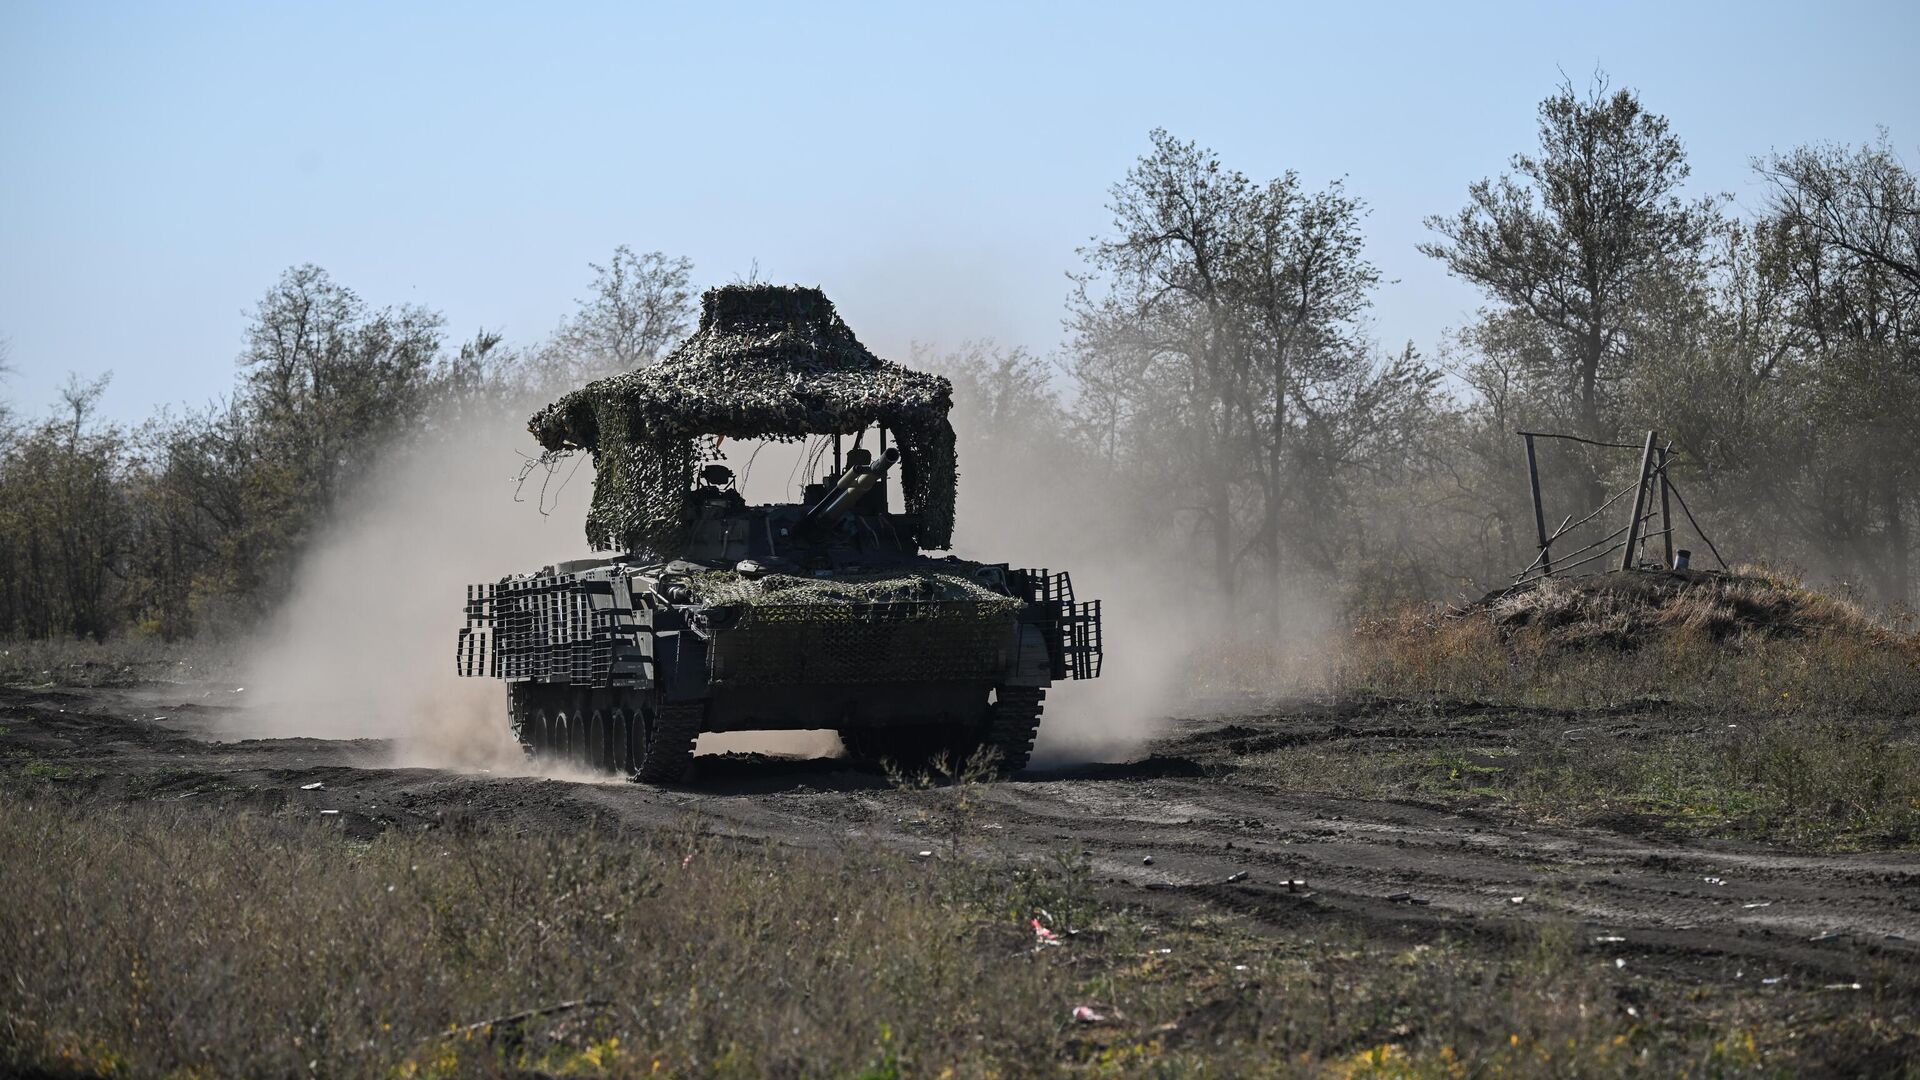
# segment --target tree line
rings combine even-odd
[[[1538,106],[1538,144],[1512,157],[1505,172],[1470,184],[1462,208],[1430,217],[1422,252],[1480,291],[1484,305],[1429,358],[1408,345],[1385,351],[1364,332],[1379,274],[1363,255],[1364,205],[1337,183],[1309,191],[1292,171],[1262,183],[1222,164],[1214,153],[1164,133],[1111,192],[1112,228],[1087,247],[1069,306],[1072,420],[1096,466],[1174,495],[1183,532],[1171,535],[1140,517],[1132,534],[1160,535],[1201,563],[1223,603],[1244,615],[1284,614],[1289,591],[1334,595],[1346,609],[1375,608],[1501,586],[1531,559],[1535,539],[1520,430],[1540,430],[1635,446],[1651,428],[1673,449],[1672,474],[1731,556],[1793,566],[1886,605],[1916,603],[1914,526],[1920,503],[1920,213],[1914,175],[1887,144],[1807,146],[1755,160],[1765,204],[1743,217],[1723,198],[1687,198],[1688,160],[1681,139],[1631,91],[1597,82],[1585,91],[1564,84]],[[1555,516],[1577,517],[1634,483],[1640,455],[1580,442],[1543,446],[1543,479]],[[1574,538],[1615,528],[1624,508]]]
[[[69,381],[56,412],[42,420],[0,424],[0,636],[94,638],[126,630],[176,640],[204,631],[241,632],[273,608],[317,532],[382,456],[411,441],[448,437],[465,424],[490,423],[515,407],[525,412],[578,381],[643,364],[690,328],[690,262],[620,247],[605,266],[595,265],[592,289],[546,342],[517,349],[490,331],[450,344],[441,314],[419,306],[374,307],[315,265],[289,268],[250,312],[235,389],[226,400],[181,414],[164,411],[135,428],[101,420],[98,404],[107,382]]]
[[[1067,341],[1051,357],[985,343],[913,357],[954,377],[964,470],[1027,477],[1052,513],[1073,513],[1097,536],[1125,536],[1241,617],[1277,621],[1304,596],[1354,612],[1477,592],[1506,583],[1534,554],[1520,430],[1562,431],[1598,443],[1635,443],[1651,427],[1673,448],[1672,474],[1729,556],[1791,564],[1883,603],[1913,606],[1920,485],[1920,192],[1890,143],[1806,146],[1756,159],[1764,205],[1742,214],[1725,198],[1687,197],[1684,143],[1634,92],[1597,83],[1583,91],[1564,84],[1539,105],[1537,143],[1467,190],[1461,208],[1429,217],[1422,252],[1480,291],[1483,306],[1431,354],[1377,342],[1367,328],[1381,274],[1365,257],[1366,205],[1338,182],[1314,190],[1294,172],[1257,180],[1163,130],[1110,192],[1111,225],[1082,249],[1066,305]],[[486,331],[454,343],[439,313],[415,306],[375,307],[313,265],[290,268],[251,312],[234,392],[223,402],[129,427],[100,419],[101,383],[70,382],[51,415],[0,422],[0,636],[101,638],[127,630],[171,639],[244,626],[271,607],[316,531],[382,449],[535,403],[596,376],[650,362],[691,327],[690,262],[619,247],[550,338],[522,348]],[[1633,480],[1638,456],[1580,442],[1543,447],[1542,474],[1554,512],[1577,516]]]

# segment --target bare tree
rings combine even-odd
[[[0,631],[37,637],[60,636],[103,638],[122,622],[117,602],[129,537],[130,520],[125,493],[126,452],[124,433],[115,425],[97,423],[98,403],[108,381],[107,376],[88,383],[73,376],[62,390],[60,408],[50,417],[26,428],[0,459]]]
[[[1756,163],[1756,169],[1773,187],[1771,211],[1783,224],[1828,248],[1839,258],[1873,265],[1905,282],[1908,289],[1920,289],[1920,196],[1916,195],[1915,177],[1893,151],[1884,132],[1876,144],[1850,151],[1834,146],[1808,146]]]
[[[1280,611],[1284,561],[1283,546],[1290,475],[1324,480],[1329,469],[1290,471],[1287,442],[1297,415],[1311,426],[1328,418],[1333,387],[1359,395],[1344,399],[1335,423],[1353,418],[1349,410],[1380,387],[1359,385],[1370,367],[1357,322],[1369,306],[1379,273],[1363,256],[1364,239],[1358,226],[1365,207],[1336,183],[1321,193],[1303,194],[1297,175],[1291,171],[1250,195],[1246,206],[1232,280],[1236,303],[1244,313],[1249,374],[1256,389],[1241,398],[1250,409],[1249,431],[1261,446],[1259,477],[1263,510],[1255,543],[1264,549],[1272,611]]]
[[[628,245],[619,245],[606,265],[589,264],[596,274],[589,297],[577,301],[577,310],[562,321],[549,347],[543,375],[556,386],[569,386],[613,373],[651,364],[668,345],[687,334],[692,314],[690,282],[692,262],[684,257],[671,258],[657,251],[637,255]]]
[[[1855,566],[1881,598],[1901,604],[1914,602],[1915,518],[1920,515],[1920,382],[1920,185],[1883,139],[1878,144],[1851,151],[1831,146],[1803,147],[1755,166],[1773,187],[1769,219],[1762,224],[1765,268],[1780,288],[1786,319],[1797,332],[1798,347],[1786,360],[1797,394],[1782,420],[1807,432],[1802,455],[1790,462],[1805,504],[1818,509],[1813,518],[1825,553]]]
[[[1616,419],[1610,389],[1634,363],[1638,315],[1664,286],[1672,264],[1696,259],[1715,217],[1711,201],[1685,202],[1677,192],[1689,173],[1682,146],[1663,117],[1646,111],[1632,90],[1609,91],[1600,77],[1583,98],[1567,83],[1539,106],[1540,151],[1512,158],[1514,174],[1471,184],[1468,205],[1456,214],[1426,220],[1442,240],[1421,245],[1421,252],[1443,261],[1453,274],[1480,287],[1494,304],[1485,319],[1582,433],[1597,440],[1611,437]]]
[[[0,337],[0,381],[10,377],[13,373],[11,339]],[[0,398],[0,432],[3,432],[11,426],[13,416],[11,403]]]
[[[1153,147],[1111,191],[1114,234],[1080,251],[1090,268],[1075,279],[1068,322],[1083,375],[1097,385],[1124,387],[1142,430],[1163,437],[1179,466],[1179,486],[1200,495],[1198,506],[1189,506],[1210,541],[1214,585],[1224,600],[1234,596],[1233,481],[1248,464],[1247,409],[1242,405],[1249,379],[1231,278],[1236,244],[1255,185],[1240,172],[1223,169],[1216,155],[1158,129],[1151,134]]]
[[[1249,566],[1262,570],[1256,605],[1276,618],[1283,609],[1289,572],[1304,564],[1332,576],[1341,546],[1354,539],[1323,516],[1341,509],[1353,470],[1375,460],[1376,435],[1426,405],[1433,375],[1413,350],[1385,360],[1375,356],[1360,327],[1379,274],[1363,256],[1362,205],[1337,183],[1320,192],[1306,192],[1292,171],[1262,185],[1221,166],[1215,154],[1156,130],[1152,149],[1113,191],[1114,233],[1081,252],[1090,268],[1077,279],[1069,310],[1082,421],[1108,460],[1123,456],[1161,490],[1199,496],[1184,507],[1209,543],[1213,586],[1229,601],[1243,596]]]

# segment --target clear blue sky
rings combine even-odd
[[[445,311],[455,337],[486,326],[528,343],[548,333],[616,243],[691,256],[702,285],[746,274],[823,285],[860,335],[885,355],[903,355],[908,342],[982,337],[1052,349],[1075,247],[1106,225],[1105,196],[1158,125],[1217,149],[1228,164],[1264,179],[1292,167],[1314,186],[1341,175],[1372,206],[1369,253],[1390,280],[1377,295],[1376,334],[1390,345],[1409,339],[1428,352],[1475,307],[1475,296],[1414,251],[1426,215],[1462,206],[1465,187],[1534,142],[1534,106],[1566,74],[1582,85],[1597,66],[1671,120],[1690,150],[1696,187],[1757,203],[1748,158],[1809,140],[1868,141],[1884,125],[1910,163],[1920,142],[1919,5],[1842,3],[1401,5],[879,4],[526,5],[0,3],[0,326],[18,370],[0,393],[37,413],[68,372],[115,372],[108,413],[133,420],[160,403],[202,403],[230,387],[246,311],[290,263],[317,262],[372,303],[420,302]]]

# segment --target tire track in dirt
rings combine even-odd
[[[1920,985],[1920,853],[1801,854],[1728,843],[1686,843],[1611,829],[1529,825],[1490,812],[1456,811],[1415,802],[1342,799],[1286,792],[1174,754],[1133,764],[1041,771],[979,789],[973,807],[955,819],[948,790],[895,790],[882,776],[838,761],[702,757],[694,784],[678,788],[388,767],[393,747],[378,740],[275,739],[223,742],[205,736],[223,725],[217,710],[187,706],[154,711],[130,696],[104,692],[0,689],[0,744],[8,787],[19,786],[16,762],[43,762],[55,788],[74,801],[238,807],[293,814],[326,811],[354,836],[480,820],[530,828],[581,828],[596,820],[641,829],[686,827],[804,847],[868,845],[907,853],[944,849],[930,836],[956,821],[970,847],[1014,860],[1046,861],[1063,852],[1083,852],[1108,898],[1178,912],[1225,912],[1270,931],[1339,926],[1410,941],[1526,933],[1542,924],[1572,925],[1582,946],[1608,958],[1682,969],[1701,979],[1781,977],[1842,982],[1878,972],[1907,987]],[[1308,738],[1297,731],[1261,734],[1258,718],[1236,718],[1221,739]],[[1189,729],[1162,745],[1163,754],[1206,746],[1206,733]]]

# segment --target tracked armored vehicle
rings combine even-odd
[[[656,783],[683,780],[701,732],[832,728],[854,758],[912,765],[943,754],[958,761],[991,747],[1002,770],[1017,771],[1027,763],[1051,683],[1100,674],[1100,602],[1076,602],[1068,574],[927,554],[951,547],[957,476],[948,381],[879,359],[861,345],[818,289],[730,285],[704,294],[699,329],[658,364],[593,383],[537,413],[529,429],[549,454],[591,453],[596,475],[587,538],[606,557],[566,562],[470,587],[458,643],[459,674],[506,681],[511,730],[528,752]],[[823,475],[807,477],[798,502],[749,506],[723,459],[727,440],[800,441]]]

